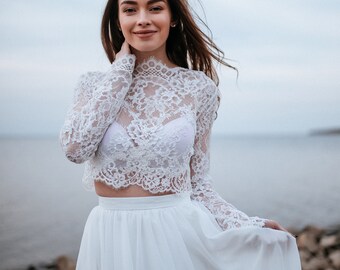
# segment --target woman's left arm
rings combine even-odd
[[[209,174],[210,153],[209,149],[211,130],[214,121],[216,117],[220,96],[219,91],[215,84],[211,82],[202,90],[202,94],[199,98],[199,106],[197,118],[197,127],[194,145],[194,154],[191,158],[190,166],[191,170],[191,178],[192,190],[191,199],[201,203],[212,213],[220,227],[224,230],[246,226],[251,226],[266,227],[267,220],[257,217],[249,217],[244,213],[236,208],[231,204],[225,201],[213,188],[211,178]]]

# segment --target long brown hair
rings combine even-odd
[[[223,65],[238,71],[237,69],[226,62],[223,51],[219,49],[212,39],[200,29],[195,21],[187,0],[168,0],[172,16],[172,20],[177,22],[176,27],[171,27],[168,39],[166,45],[166,52],[169,59],[175,64],[181,67],[202,71],[218,84],[219,80],[215,67],[213,65],[213,60]],[[108,0],[102,19],[101,30],[101,38],[104,49],[111,64],[115,59],[116,53],[119,52],[124,41],[124,37],[118,26],[118,0]],[[207,25],[197,16],[197,18],[208,30],[211,33]]]

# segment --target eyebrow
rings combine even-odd
[[[126,4],[133,5],[137,5],[137,2],[136,1],[128,0],[124,0],[126,1],[123,1],[122,0],[121,5]],[[166,1],[164,0],[149,0],[147,3],[147,5],[153,4],[158,2],[162,2],[166,3]]]

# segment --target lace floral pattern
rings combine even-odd
[[[107,73],[93,72],[82,75],[76,87],[73,104],[69,110],[63,127],[60,133],[60,141],[68,159],[77,163],[86,162],[83,182],[86,188],[93,189],[94,181],[101,181],[116,189],[134,185],[138,185],[153,193],[169,191],[178,193],[189,192],[192,200],[200,202],[212,213],[223,230],[244,226],[264,226],[264,220],[257,217],[249,217],[224,200],[213,190],[209,172],[209,145],[211,129],[218,109],[220,94],[218,88],[204,73],[179,67],[170,68],[154,58],[150,58],[135,67],[135,56],[127,55],[113,62]]]

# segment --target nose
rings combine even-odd
[[[151,24],[150,21],[150,19],[148,13],[145,11],[143,10],[139,12],[138,23],[137,21],[138,25],[139,26],[143,26],[143,27]]]

